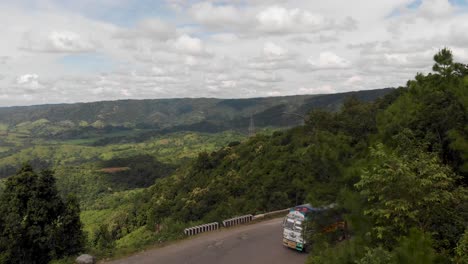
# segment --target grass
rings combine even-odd
[[[0,153],[9,151],[11,148],[10,147],[0,146]]]
[[[123,255],[126,252],[133,252],[140,249],[149,244],[154,243],[156,238],[154,232],[147,229],[146,226],[142,226],[127,235],[116,241],[116,247],[117,251],[120,251]]]
[[[103,222],[103,220],[110,218],[114,210],[112,209],[103,209],[101,210],[92,210],[82,211],[80,217],[82,222],[84,226],[83,230],[86,234],[87,232],[88,240],[89,240],[93,238],[94,230],[96,230]]]

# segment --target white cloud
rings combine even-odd
[[[201,2],[196,4],[191,7],[189,12],[193,16],[194,20],[203,25],[209,27],[219,29],[225,28],[229,28],[233,26],[241,26],[246,24],[246,19],[245,14],[235,7],[230,5],[219,5],[217,6],[210,2]]]
[[[295,0],[274,1],[270,0],[208,0],[194,1],[172,0],[148,4],[148,11],[158,5],[158,10],[164,10],[164,15],[149,12],[129,14],[130,10],[135,10],[134,1],[109,1],[109,5],[97,2],[101,7],[108,6],[112,15],[102,16],[81,2],[68,5],[56,5],[54,1],[46,1],[48,5],[27,8],[14,3],[0,3],[0,22],[8,27],[0,27],[0,34],[5,41],[0,42],[0,105],[107,100],[123,98],[200,97],[241,97],[304,93],[328,93],[402,85],[417,72],[427,73],[431,70],[433,54],[445,46],[451,48],[457,61],[468,63],[468,27],[468,11],[454,2],[446,0],[423,0],[420,6],[408,8],[414,0],[299,1]]]
[[[34,32],[30,31],[23,34],[23,44],[22,48],[29,51],[44,52],[62,52],[67,53],[86,52],[94,50],[96,47],[96,43],[89,39],[81,36],[81,35],[75,32],[69,31],[52,31],[47,33],[39,32]]]
[[[267,92],[267,96],[275,97],[277,96],[281,96],[282,93],[279,91],[269,91],[271,92]]]
[[[184,61],[185,65],[192,66],[194,66],[198,64],[198,62],[196,58],[192,56],[186,56]]]
[[[268,73],[261,71],[253,71],[251,72],[242,77],[245,78],[256,81],[260,82],[269,83],[279,82],[283,81],[283,78],[277,74],[275,73]]]
[[[217,42],[231,43],[239,40],[238,36],[236,34],[228,33],[221,33],[219,34],[213,34],[215,35],[211,36],[211,39]]]
[[[43,86],[39,81],[39,75],[35,74],[23,74],[25,75],[18,76],[16,80],[16,84],[20,86],[18,87],[25,88],[31,90],[36,90],[42,88]]]
[[[168,40],[176,35],[176,28],[172,25],[168,24],[161,20],[156,18],[149,19],[145,19],[141,21],[137,24],[135,28],[131,29],[121,29],[115,33],[114,37],[120,39],[135,39],[142,38],[158,40]]]
[[[0,56],[0,64],[6,64],[10,59],[10,57],[8,56]]]
[[[347,68],[351,66],[351,62],[347,60],[341,57],[340,57],[332,52],[321,52],[318,59],[311,57],[308,59],[308,63],[315,69],[334,69]]]
[[[363,81],[363,78],[361,76],[357,75],[354,75],[352,76],[346,80],[344,84],[347,85],[353,85],[359,83]]]
[[[188,35],[183,35],[179,36],[173,43],[173,47],[179,52],[194,55],[205,55],[208,53],[207,52],[202,42],[199,38],[191,37]]]
[[[21,85],[30,83],[32,82],[37,83],[37,81],[39,77],[37,74],[24,74],[26,75],[22,75],[17,78],[16,83]]]
[[[430,19],[433,18],[444,17],[449,15],[453,13],[454,9],[452,5],[450,4],[449,0],[423,0],[419,8],[419,12],[425,17]]]
[[[158,76],[164,75],[166,72],[167,71],[159,67],[155,66],[154,65],[151,69],[152,73],[153,73]]]
[[[257,14],[256,18],[258,23],[258,29],[270,33],[279,33],[303,31],[316,31],[324,28],[328,26],[330,22],[327,21],[323,16],[298,9],[288,9],[278,6],[271,6]]]
[[[327,30],[355,30],[357,22],[352,18],[348,16],[337,20],[329,18],[318,13],[313,13],[307,10],[303,10],[296,8],[289,9],[278,5],[273,5],[259,12],[256,16],[257,24],[256,29],[262,32],[277,34],[304,33],[315,33]]]
[[[326,85],[322,85],[315,87],[309,88],[303,87],[299,88],[298,93],[299,94],[325,94],[336,93],[336,91],[331,85],[325,84]]]
[[[271,42],[268,42],[264,44],[264,50],[263,48],[264,54],[268,57],[280,57],[286,55],[287,51],[283,48],[280,46],[276,44]]]
[[[452,48],[452,50],[455,61],[459,61],[468,62],[468,51],[467,49],[459,48]]]

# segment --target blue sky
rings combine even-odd
[[[330,0],[326,1],[268,0],[201,0],[197,1],[169,0],[152,1],[148,0],[22,0],[0,2],[0,23],[10,26],[0,28],[3,40],[0,44],[0,106],[124,99],[191,97],[213,97],[230,98],[342,92],[402,85],[416,73],[431,71],[433,54],[443,47],[449,47],[453,52],[456,60],[467,63],[468,59],[468,2],[464,0],[360,0],[352,1]]]

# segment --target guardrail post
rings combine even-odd
[[[191,227],[189,228],[185,228],[184,230],[184,234],[188,236],[190,236],[198,234],[204,232],[213,231],[218,229],[219,227],[219,223],[217,222],[212,222],[214,223],[209,223]]]

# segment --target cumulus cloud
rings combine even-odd
[[[281,57],[286,55],[287,53],[287,51],[282,47],[276,44],[271,42],[268,42],[264,44],[264,50],[263,48],[264,54],[268,57]]]
[[[347,31],[356,29],[357,21],[349,16],[341,17],[338,19],[330,18],[319,13],[312,12],[306,9],[293,8],[277,5],[255,7],[247,5],[241,7],[233,2],[204,1],[193,5],[189,8],[188,12],[198,24],[211,30],[236,32],[242,35],[251,36],[258,36],[258,34],[278,34],[315,33],[328,30]]]
[[[313,69],[340,69],[347,68],[351,66],[351,62],[337,55],[332,52],[321,52],[318,59],[311,57],[308,59],[308,63],[312,66]]]
[[[30,90],[36,90],[42,88],[43,86],[39,81],[39,75],[35,74],[23,74],[25,75],[18,76],[16,80],[16,83],[19,87],[24,88]]]
[[[239,40],[238,36],[236,34],[230,33],[221,33],[219,34],[213,34],[215,35],[211,36],[211,39],[217,42],[231,43]]]
[[[269,41],[264,43],[262,53],[261,55],[254,56],[248,59],[247,64],[250,70],[261,70],[266,71],[286,69],[290,68],[291,69],[296,67],[294,59],[295,59],[295,55],[282,46],[273,42]]]
[[[207,55],[208,53],[203,44],[201,40],[201,39],[184,34],[184,35],[179,36],[173,43],[173,47],[174,47],[176,51],[183,53],[194,55]]]
[[[219,29],[243,26],[247,24],[249,19],[246,17],[244,12],[233,6],[229,5],[215,5],[210,2],[202,2],[196,4],[191,7],[189,12],[193,17],[195,21],[205,26],[216,29]]]
[[[38,52],[56,52],[71,53],[86,52],[93,51],[96,47],[96,43],[88,38],[84,37],[79,34],[75,32],[69,31],[53,31],[45,33],[46,32],[34,32],[30,31],[24,33],[23,38],[23,43],[22,48],[29,51]]]
[[[253,71],[248,73],[241,77],[246,79],[253,80],[258,82],[269,83],[273,83],[282,82],[284,79],[282,77],[275,73],[269,73],[261,71]]]
[[[329,29],[345,29],[350,30],[356,28],[356,21],[350,17],[346,17],[345,20],[340,23],[336,23],[334,20],[327,18],[320,14],[313,13],[306,10],[302,10],[297,8],[289,9],[279,6],[271,6],[260,12],[256,16],[258,30],[268,33],[287,33],[310,32],[316,32]]]
[[[9,56],[0,56],[0,64],[6,64],[8,60],[9,62],[10,58]]]
[[[222,91],[228,89],[232,89],[236,87],[237,85],[237,81],[235,80],[229,79],[225,79],[222,77],[217,77],[215,78],[210,78],[206,79],[206,84],[208,89],[214,92],[217,92]]]
[[[304,30],[305,28],[309,28],[309,30],[316,30],[325,27],[327,23],[324,17],[320,15],[311,13],[307,11],[302,11],[298,9],[288,9],[278,6],[272,6],[258,13],[256,17],[258,24],[259,29],[263,31],[274,33],[289,32]]]
[[[450,4],[449,0],[423,0],[419,8],[419,11],[421,15],[425,17],[430,19],[433,18],[445,17],[453,13],[454,9],[452,5]]]
[[[353,75],[344,82],[345,85],[354,85],[362,82],[363,80],[363,78],[361,76],[357,75]]]
[[[114,35],[115,38],[122,39],[133,39],[142,38],[158,40],[168,40],[176,35],[176,29],[174,26],[167,23],[157,18],[153,18],[149,19],[145,19],[141,21],[137,24],[135,28],[129,29],[121,29],[117,31]]]
[[[336,90],[331,85],[327,84],[323,85],[319,85],[321,86],[306,88],[308,87],[302,87],[298,89],[298,94],[325,94],[336,93]]]
[[[157,66],[153,66],[151,69],[151,71],[154,75],[158,76],[162,76],[166,74],[167,71],[166,70],[162,68]]]
[[[432,56],[441,48],[446,46],[453,49],[456,61],[468,63],[467,35],[468,11],[456,1],[440,0],[422,0],[419,5],[414,5],[414,0],[303,1],[291,0],[278,1],[260,0],[204,0],[198,1],[166,0],[148,3],[147,9],[164,10],[164,16],[146,12],[128,14],[129,10],[135,10],[134,1],[112,1],[113,16],[102,16],[97,19],[97,14],[83,9],[73,9],[74,5],[56,7],[51,1],[47,9],[38,7],[27,9],[0,3],[0,21],[9,26],[0,28],[0,33],[6,41],[0,42],[0,105],[107,100],[123,98],[201,97],[244,97],[306,93],[328,93],[402,85],[417,72],[429,72],[433,63]],[[92,66],[102,62],[97,57],[107,58],[103,64],[110,64],[97,72]],[[92,52],[93,56],[78,54]]]

